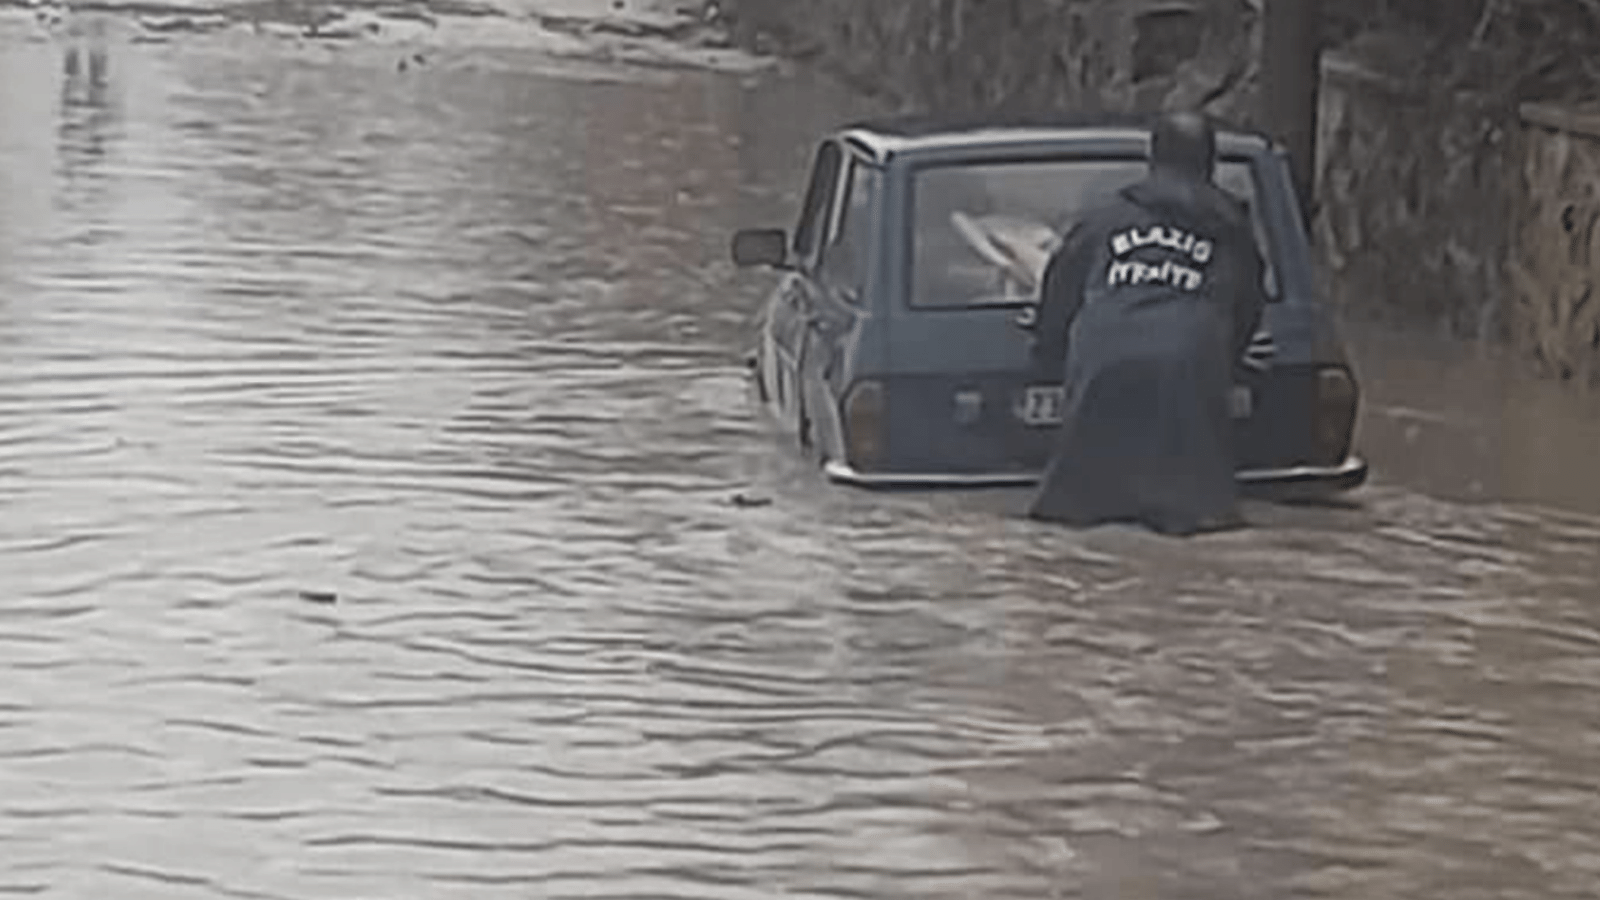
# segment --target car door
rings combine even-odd
[[[792,242],[793,269],[785,274],[768,307],[763,357],[768,398],[780,426],[784,431],[798,434],[802,429],[802,362],[814,312],[813,305],[817,292],[814,282],[821,249],[826,239],[843,154],[836,141],[830,138],[822,142],[817,149]]]

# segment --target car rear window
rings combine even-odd
[[[1044,262],[1066,230],[1086,212],[1113,197],[1117,191],[1145,177],[1149,165],[1142,159],[1093,159],[1077,158],[926,165],[917,169],[912,179],[912,268],[910,303],[916,307],[959,308],[1033,303],[1037,298],[1037,282]],[[1254,183],[1248,161],[1225,160],[1218,165],[1217,183],[1250,206],[1256,227],[1257,242],[1267,266],[1267,296],[1277,298],[1276,276],[1261,217],[1256,212]]]

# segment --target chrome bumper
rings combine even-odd
[[[844,462],[828,461],[823,468],[825,475],[834,482],[861,487],[890,489],[985,488],[1017,487],[1035,485],[1041,475],[1036,472],[1012,473],[949,473],[859,472]],[[1338,466],[1326,467],[1303,466],[1275,469],[1241,470],[1236,477],[1242,487],[1302,485],[1327,488],[1338,491],[1354,489],[1364,483],[1368,473],[1368,465],[1362,458],[1352,455]]]

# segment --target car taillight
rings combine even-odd
[[[1342,367],[1327,367],[1319,370],[1316,379],[1313,435],[1316,463],[1334,466],[1343,461],[1348,452],[1358,404],[1358,390],[1349,370]]]
[[[843,401],[843,420],[845,445],[849,463],[857,470],[865,471],[880,463],[884,454],[885,408],[883,387],[881,383],[869,380],[855,383],[847,392]]]

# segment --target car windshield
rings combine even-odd
[[[912,306],[950,308],[1033,303],[1037,298],[1038,282],[1046,262],[1063,234],[1081,215],[1112,198],[1117,191],[1143,178],[1149,170],[1142,159],[1071,159],[929,165],[916,170],[912,183]],[[1248,161],[1225,160],[1218,165],[1217,183],[1255,209],[1253,181]],[[1266,286],[1269,297],[1277,298],[1272,258],[1258,214],[1254,214],[1258,244],[1267,263]]]

